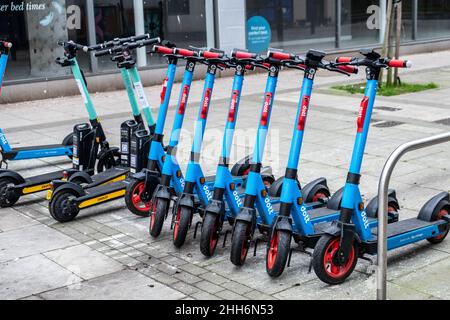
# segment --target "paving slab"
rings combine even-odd
[[[79,242],[61,233],[43,225],[38,225],[14,230],[0,234],[0,262],[2,262],[28,256],[53,250],[67,247],[79,244]]]
[[[85,245],[78,245],[71,247],[52,251],[44,254],[46,257],[67,269],[83,279],[86,280],[107,274],[116,272],[124,269],[123,265],[110,258],[103,254],[96,251]]]
[[[124,299],[129,300],[146,300],[150,299],[155,300],[180,299],[185,297],[185,295],[135,271],[128,270],[124,270],[97,278],[82,282],[82,283],[46,292],[40,295],[45,299],[68,300],[89,300],[93,299],[110,300]]]
[[[35,294],[58,288],[80,282],[83,280],[71,272],[60,266],[56,263],[39,254],[7,262],[0,263],[0,299],[17,299],[26,297]]]

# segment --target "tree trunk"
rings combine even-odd
[[[400,53],[401,32],[402,18],[402,1],[399,1],[396,5],[396,40],[395,55],[395,59],[399,59]],[[394,85],[396,86],[400,85],[400,83],[398,75],[398,68],[394,68]]]

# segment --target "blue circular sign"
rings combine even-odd
[[[261,16],[254,16],[247,20],[246,24],[247,34],[247,49],[252,52],[259,53],[267,51],[268,48],[271,41],[271,30],[269,22],[265,18]]]

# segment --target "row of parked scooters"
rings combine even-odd
[[[72,158],[72,168],[24,178],[13,170],[0,169],[0,207],[12,206],[23,196],[47,190],[50,215],[61,223],[71,221],[84,209],[123,197],[131,213],[150,218],[149,231],[152,237],[159,237],[171,209],[170,224],[174,246],[183,247],[195,214],[201,215],[201,222],[195,224],[194,238],[200,226],[200,250],[207,258],[214,255],[220,236],[224,236],[224,246],[229,230],[223,231],[224,223],[232,225],[230,260],[234,265],[243,266],[252,242],[256,248],[259,239],[267,239],[266,270],[273,278],[281,275],[294,249],[313,249],[312,266],[319,279],[330,284],[342,283],[352,272],[359,258],[377,253],[377,198],[372,199],[365,207],[359,189],[360,173],[381,69],[411,67],[410,61],[386,59],[371,49],[360,50],[360,57],[340,57],[333,61],[326,61],[324,52],[310,49],[304,57],[270,48],[265,56],[235,49],[228,55],[217,49],[194,48],[182,49],[169,42],[145,35],[119,39],[88,47],[69,41],[60,43],[66,53],[55,62],[64,67],[70,67],[89,115],[89,123],[78,124],[61,145],[11,148],[0,128],[1,164],[14,160],[66,155]],[[346,75],[357,73],[359,65],[365,67],[367,83],[356,121],[356,135],[346,185],[332,194],[325,178],[319,178],[301,187],[298,178],[298,165],[314,80],[319,69]],[[96,57],[109,55],[117,64],[130,102],[133,118],[122,123],[120,148],[110,147],[90,97],[85,78],[77,62],[77,52],[93,52]],[[269,167],[262,166],[265,143],[268,131],[279,72],[283,68],[297,69],[303,78],[285,175],[276,180]],[[426,202],[416,218],[398,221],[400,206],[392,189],[389,196],[388,250],[426,239],[433,243],[440,243],[448,234],[450,219],[450,201],[448,192],[442,192]],[[245,74],[257,68],[267,70],[267,80],[253,154],[245,157],[230,168],[229,161]],[[234,76],[219,161],[215,176],[204,176],[199,161],[217,70],[234,69]],[[135,48],[151,46],[151,53],[165,56],[168,66],[161,92],[161,104],[155,121],[141,83],[132,53]],[[206,65],[206,73],[190,157],[186,172],[182,174],[176,154],[194,72],[198,64]],[[164,128],[177,67],[179,60],[184,60],[184,73],[169,142],[164,146]],[[0,76],[4,74],[11,43],[1,41]],[[292,238],[298,246],[291,249]]]

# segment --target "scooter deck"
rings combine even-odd
[[[86,195],[80,196],[82,197],[77,198],[77,202],[82,202],[93,198],[100,197],[106,195],[111,194],[115,192],[125,190],[127,185],[122,181],[117,181],[119,182],[115,182],[108,184],[102,185],[85,190],[86,191]]]
[[[26,151],[40,150],[47,149],[55,149],[65,147],[71,147],[69,146],[65,146],[61,144],[52,144],[50,145],[44,145],[34,146],[16,147],[12,148],[12,150],[8,152],[5,152],[6,154],[15,153]]]
[[[328,216],[334,214],[338,213],[336,210],[330,209],[326,207],[317,207],[323,205],[323,204],[319,202],[315,202],[313,203],[308,203],[305,205],[311,206],[313,209],[307,211],[311,219],[316,219]],[[273,206],[274,211],[279,212],[280,207],[281,203],[279,202],[274,202],[276,203],[272,203],[272,208]],[[272,201],[277,200],[279,200],[279,198],[272,197]]]
[[[55,180],[59,180],[63,178],[63,171],[65,170],[59,170],[61,171],[56,171],[43,174],[30,177],[25,179],[25,183],[21,185],[34,185],[52,181]]]
[[[416,218],[411,218],[409,219],[402,220],[394,223],[388,224],[387,229],[387,238],[392,237],[406,233],[412,231],[426,227],[436,225],[442,222],[439,220],[431,222],[426,221]],[[372,228],[371,232],[373,236],[377,237],[378,228]]]
[[[121,167],[114,167],[102,172],[95,175],[91,177],[93,181],[84,188],[92,188],[108,183],[114,182],[114,180],[128,174],[131,170],[129,168]]]

